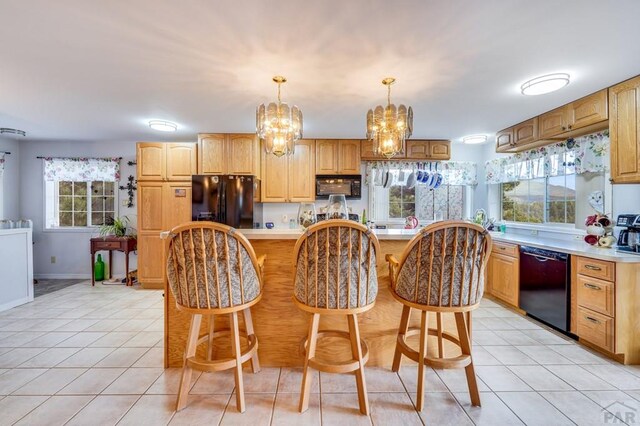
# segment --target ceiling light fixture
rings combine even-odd
[[[535,78],[527,81],[521,85],[521,93],[524,95],[539,95],[549,93],[561,89],[570,83],[570,75],[566,73],[554,73]]]
[[[386,107],[378,105],[375,109],[367,111],[367,128],[366,137],[373,142],[374,154],[390,158],[403,151],[405,140],[412,135],[413,125],[413,113],[412,108],[401,104],[397,107],[391,103],[391,85],[395,83],[395,78],[389,77],[382,80],[382,84],[386,86],[388,94],[387,99],[388,102]]]
[[[487,141],[487,136],[478,134],[479,135],[472,135],[466,136],[462,138],[463,143],[468,144],[479,144],[483,143]]]
[[[165,132],[172,132],[176,131],[178,126],[175,123],[163,120],[152,120],[148,122],[149,127],[154,130]]]
[[[10,128],[0,128],[0,134],[12,134],[25,137],[26,136],[26,132],[22,130]]]
[[[262,104],[257,107],[256,112],[256,133],[263,142],[267,154],[273,154],[278,157],[294,153],[295,142],[302,137],[303,129],[303,119],[301,110],[296,106],[289,107],[287,103],[281,102],[281,85],[287,81],[285,77],[281,76],[274,76],[272,80],[277,84],[277,103]]]

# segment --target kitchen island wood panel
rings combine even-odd
[[[258,355],[262,366],[303,366],[302,344],[308,330],[309,315],[296,308],[293,302],[293,251],[296,239],[270,240],[250,240],[258,257],[266,253],[264,284],[262,300],[251,308],[255,330],[259,343]],[[391,253],[399,257],[408,241],[404,240],[380,240],[381,250],[377,257],[377,267],[379,287],[375,308],[359,316],[360,331],[370,348],[369,366],[391,367],[402,308],[401,304],[394,300],[389,289],[388,269],[384,254]],[[175,301],[168,288],[165,292],[165,367],[181,367],[190,317],[176,309]],[[321,343],[318,352],[319,357],[343,360],[351,358],[351,350],[347,341],[343,342],[337,339],[327,339]],[[320,321],[320,330],[333,328],[347,331],[347,317],[339,316],[323,316]],[[216,342],[216,357],[230,356],[228,338]],[[456,334],[455,321],[445,316],[445,329]],[[216,328],[227,327],[226,318],[216,318]],[[459,353],[459,349],[447,342],[448,354]],[[419,326],[419,313],[411,320],[411,326]],[[205,333],[208,326],[205,320],[200,333]],[[431,351],[437,347],[434,340],[429,346]],[[435,314],[431,319],[435,323]],[[205,345],[198,349],[203,351]]]

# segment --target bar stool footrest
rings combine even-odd
[[[318,371],[330,373],[347,373],[355,371],[359,369],[361,365],[363,366],[367,363],[369,356],[369,349],[367,343],[361,338],[360,343],[362,350],[362,363],[355,359],[338,362],[332,362],[320,360],[316,357],[309,359],[309,366]],[[320,340],[323,338],[334,337],[343,338],[350,341],[350,335],[348,332],[339,330],[322,330],[318,332],[317,339]],[[302,342],[302,351],[305,355],[308,339],[304,339]]]
[[[186,358],[185,364],[190,367],[198,371],[211,372],[220,371],[235,368],[236,364],[235,358],[225,358],[213,360],[209,360],[196,356]],[[241,355],[241,364],[252,358],[258,349],[258,340],[255,334],[248,335],[244,332],[241,331],[239,336],[248,341],[248,347]],[[230,329],[222,329],[212,333],[212,339],[215,339],[228,336],[231,334]],[[205,334],[198,339],[198,345],[209,341],[209,335]]]
[[[429,365],[435,368],[446,369],[457,368],[461,368],[471,364],[471,357],[468,355],[460,355],[456,357],[441,358],[425,356],[425,364]],[[410,347],[405,340],[409,337],[420,334],[420,328],[410,328],[405,335],[399,334],[397,337],[399,348],[402,354],[414,361],[419,362],[420,355],[419,352]],[[442,337],[445,339],[450,341],[460,347],[460,341],[458,337],[446,331],[442,331]],[[438,329],[428,328],[428,334],[434,336],[438,336]]]

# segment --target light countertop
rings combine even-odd
[[[571,254],[604,260],[629,263],[640,263],[640,255],[617,252],[614,248],[599,248],[588,245],[581,239],[575,239],[572,235],[567,235],[563,238],[553,238],[506,233],[490,232],[493,240],[558,251]],[[238,230],[250,240],[281,240],[288,239],[297,240],[304,231],[300,229],[275,228],[273,229],[240,229]],[[417,233],[418,229],[409,230],[401,229],[376,229],[374,231],[379,240],[409,240]]]

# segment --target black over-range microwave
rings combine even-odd
[[[361,175],[316,175],[316,199],[328,199],[329,195],[336,194],[343,194],[348,199],[361,199],[361,186],[362,180]]]

